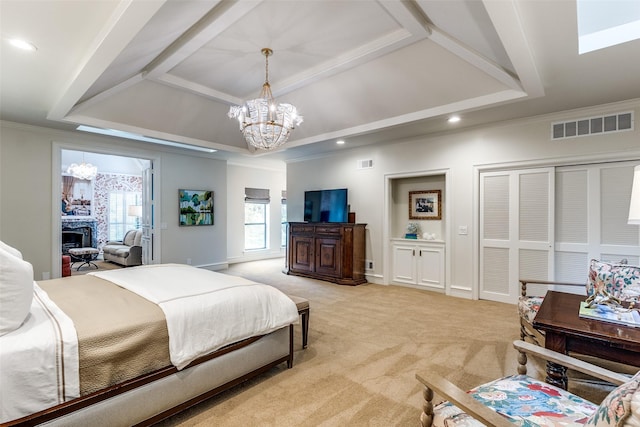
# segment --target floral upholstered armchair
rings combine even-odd
[[[514,347],[522,354],[527,353],[545,360],[563,365],[575,370],[613,384],[617,386],[601,403],[591,402],[567,391],[548,384],[524,374],[508,376],[484,384],[466,392],[443,378],[435,374],[416,374],[416,378],[424,387],[423,395],[424,401],[420,422],[423,427],[469,427],[494,426],[498,427],[521,426],[587,426],[636,427],[640,426],[640,371],[631,377],[616,373],[577,359],[542,348],[533,344],[521,341],[514,341]],[[433,400],[436,393],[446,400],[434,406]],[[526,373],[526,366],[517,369]]]
[[[533,327],[532,322],[543,300],[547,289],[551,287],[556,290],[578,293],[584,292],[585,299],[593,295],[599,289],[616,298],[623,301],[640,303],[640,267],[626,264],[626,259],[618,263],[613,263],[592,259],[589,266],[588,277],[585,283],[573,283],[537,280],[520,279],[521,293],[518,303],[518,311],[520,322],[520,334],[523,341],[529,341],[542,346],[544,342],[544,333]],[[582,288],[579,292],[575,287]]]
[[[575,283],[551,281],[520,279],[521,293],[518,302],[518,310],[520,325],[520,336],[523,341],[529,341],[539,345],[544,346],[544,332],[533,327],[533,321],[543,301],[547,289],[562,289],[572,293],[585,292],[585,299],[587,296],[584,283]],[[536,296],[528,294],[534,287]]]

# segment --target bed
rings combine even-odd
[[[180,264],[165,264],[134,267],[30,283],[23,278],[19,285],[11,287],[18,277],[32,272],[30,265],[0,244],[0,381],[1,425],[62,425],[123,426],[152,424],[283,363],[291,368],[293,360],[293,326],[298,320],[298,312],[292,300],[273,287],[232,276]],[[16,328],[11,308],[16,304],[24,311],[24,286],[30,290],[31,296],[25,318]]]

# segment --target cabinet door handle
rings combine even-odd
[[[421,258],[422,253],[421,249],[420,251],[419,249],[419,255]]]
[[[412,256],[416,257],[415,256],[415,249],[413,249],[412,252]]]

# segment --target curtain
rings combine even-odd
[[[73,193],[73,187],[76,179],[72,176],[62,176],[62,198],[68,201],[69,202],[71,202],[70,197]]]

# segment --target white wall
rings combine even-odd
[[[235,230],[234,238],[228,239],[227,250],[228,261],[231,263],[252,260],[284,256],[284,250],[281,246],[281,192],[286,189],[286,169],[277,169],[257,168],[235,163],[229,163],[227,167],[228,177],[228,193],[227,197],[228,225],[229,230]],[[269,222],[269,228],[271,232],[268,238],[268,248],[264,250],[244,251],[244,193],[245,187],[266,189],[270,189]]]
[[[217,269],[227,266],[227,242],[233,248],[231,255],[236,261],[243,256],[236,248],[243,243],[243,223],[239,224],[235,219],[243,217],[243,213],[236,208],[228,209],[228,183],[236,195],[236,187],[242,188],[236,199],[242,204],[244,187],[254,186],[261,187],[266,181],[272,189],[277,208],[277,237],[279,255],[279,213],[280,191],[285,188],[285,163],[274,162],[273,171],[267,172],[263,169],[254,170],[248,165],[241,168],[232,168],[232,178],[227,177],[227,162],[196,153],[143,143],[125,141],[86,133],[64,131],[9,122],[0,122],[0,239],[22,251],[24,256],[34,267],[34,279],[41,280],[44,273],[50,273],[51,277],[58,277],[52,256],[54,249],[53,215],[59,215],[59,190],[54,191],[52,181],[54,152],[60,148],[84,150],[125,155],[156,160],[160,170],[155,182],[160,204],[157,208],[156,226],[159,234],[161,262],[185,263],[190,258],[193,265]],[[214,226],[180,227],[178,219],[178,192],[180,188],[214,190]],[[274,254],[257,254],[253,257],[268,257]],[[55,207],[51,198],[55,192]],[[230,216],[235,220],[229,224]],[[278,163],[281,168],[276,174]]]
[[[51,225],[52,205],[51,178],[52,174],[51,157],[51,138],[41,133],[2,125],[0,131],[0,197],[2,201],[0,207],[0,239],[21,251],[24,258],[33,264],[36,279],[40,279],[43,271],[51,271],[51,253],[52,241]],[[56,202],[59,197],[59,192],[55,192]],[[59,215],[58,208],[55,213]]]
[[[449,233],[447,252],[451,262],[447,284],[449,293],[471,295],[478,274],[473,267],[477,261],[476,220],[477,175],[479,169],[506,165],[516,167],[565,164],[586,161],[627,160],[640,159],[640,131],[637,125],[634,131],[555,141],[549,139],[551,122],[634,109],[637,118],[640,113],[640,99],[628,102],[489,126],[437,136],[349,150],[347,144],[344,151],[336,155],[293,162],[286,164],[286,183],[289,221],[303,221],[304,190],[333,188],[349,188],[349,203],[358,223],[367,223],[366,258],[374,261],[374,269],[369,280],[384,283],[389,276],[385,256],[391,231],[383,221],[386,215],[385,194],[388,177],[397,174],[418,174],[446,170],[448,179],[444,197],[449,214],[443,234]],[[167,228],[160,230],[162,262],[184,262],[190,257],[193,265],[222,266],[227,262],[250,259],[242,250],[241,206],[244,186],[263,188],[266,182],[272,191],[272,214],[279,202],[281,173],[245,166],[227,165],[226,161],[183,154],[179,151],[78,132],[69,132],[0,121],[0,239],[18,248],[34,266],[35,277],[38,281],[44,272],[52,272],[52,149],[54,142],[64,144],[66,148],[107,152],[113,150],[141,158],[158,157],[161,165],[161,200],[159,224],[165,223]],[[214,192],[215,226],[193,228],[178,227],[177,188],[209,186]],[[357,160],[373,159],[374,169],[357,170]],[[457,228],[463,224],[469,227],[469,235],[457,235]],[[270,246],[275,249],[275,232]],[[260,255],[266,257],[273,256],[275,252]]]
[[[389,201],[391,205],[390,225],[390,238],[402,238],[406,232],[406,227],[409,222],[418,224],[420,228],[420,234],[427,233],[434,234],[436,240],[444,240],[446,223],[445,220],[446,210],[441,208],[442,219],[438,220],[423,220],[409,219],[408,215],[409,209],[409,191],[423,191],[440,190],[442,196],[440,201],[441,205],[445,202],[446,193],[445,184],[445,179],[443,175],[430,175],[432,176],[398,178],[390,180],[391,186],[391,192]]]
[[[166,229],[160,229],[162,242],[161,258],[163,262],[187,263],[187,259],[191,260],[191,265],[201,266],[217,269],[226,267],[227,213],[226,205],[227,191],[226,161],[175,154],[163,153],[161,157],[161,167],[160,182],[162,195],[161,218],[161,223],[166,225]],[[210,190],[214,192],[214,226],[179,226],[178,189],[203,190]]]
[[[550,127],[552,122],[568,119],[596,116],[605,113],[634,110],[637,118],[640,113],[640,99],[627,102],[497,124],[425,138],[348,150],[348,140],[343,152],[331,156],[291,162],[287,166],[287,181],[290,220],[302,220],[304,191],[313,189],[347,187],[352,211],[357,213],[357,222],[367,223],[367,258],[374,261],[374,272],[368,277],[371,282],[387,283],[390,276],[386,258],[389,243],[386,238],[396,237],[397,231],[390,228],[392,224],[383,224],[384,212],[390,207],[385,205],[386,182],[390,176],[406,174],[430,174],[430,171],[446,170],[449,177],[444,198],[448,203],[442,209],[449,208],[449,222],[445,225],[451,237],[446,243],[450,266],[447,282],[447,293],[469,297],[474,297],[473,290],[477,283],[477,268],[473,267],[477,260],[477,176],[480,169],[498,167],[519,167],[566,164],[589,161],[623,160],[640,159],[640,131],[636,124],[636,130],[555,141],[550,140]],[[374,169],[356,170],[356,162],[360,159],[373,159]],[[458,226],[468,226],[469,235],[457,235]]]

